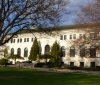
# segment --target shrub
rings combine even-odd
[[[24,61],[21,63],[32,63],[32,61]]]
[[[35,63],[35,67],[42,67],[46,64],[44,63],[42,63],[40,62],[36,64]]]
[[[82,67],[72,66],[65,66],[65,68],[75,70],[82,70],[83,68]]]
[[[96,68],[100,68],[100,66],[96,66]]]
[[[0,65],[8,65],[8,60],[3,58],[4,59],[0,59]]]

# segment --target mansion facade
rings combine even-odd
[[[86,37],[85,34],[86,34],[84,30],[78,29],[63,29],[61,30],[53,31],[49,34],[44,32],[35,32],[31,33],[30,31],[19,33],[18,32],[18,37],[16,37],[12,39],[7,43],[6,42],[6,46],[8,49],[9,55],[18,54],[22,56],[23,58],[24,56],[24,60],[20,60],[20,62],[24,61],[28,61],[28,57],[30,53],[31,48],[35,38],[36,36],[37,38],[40,49],[40,54],[43,54],[50,53],[50,49],[54,42],[57,41],[58,45],[59,43],[61,62],[66,65],[76,66],[85,67],[91,67],[100,66],[100,56],[98,52],[97,54],[95,47],[91,46],[89,46],[90,48],[90,55],[86,55],[85,51],[86,47],[87,46],[83,45],[80,47],[76,47],[78,46],[74,45],[74,41],[80,42],[82,40]],[[93,35],[92,35],[89,37],[93,37]],[[80,41],[78,40],[80,37]]]

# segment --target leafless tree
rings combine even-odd
[[[27,28],[28,29],[32,26],[46,27],[52,25],[54,25],[60,21],[61,14],[63,14],[67,5],[70,2],[67,0],[0,0],[0,45],[2,45],[9,41],[12,38],[20,31]],[[7,35],[9,34],[10,34],[8,38]]]
[[[100,22],[100,15],[99,17],[100,13],[100,8],[99,10],[100,6],[100,0],[94,0],[90,2],[87,2],[89,3],[85,6],[80,6],[80,10],[78,14],[77,15],[76,20],[75,18],[75,23],[83,24],[94,23]]]
[[[86,48],[86,54],[89,58],[90,54],[91,46],[95,47],[92,49],[94,49],[92,53],[96,54],[94,52],[95,49],[96,51],[96,53],[99,54],[100,52],[99,53],[100,49],[100,15],[99,17],[100,13],[100,0],[94,0],[90,2],[87,2],[89,3],[85,6],[80,6],[80,10],[78,14],[77,12],[77,16],[75,20],[74,19],[75,23],[75,25],[76,23],[78,27],[79,25],[79,29],[77,30],[81,30],[80,29],[84,32],[82,33],[86,36],[83,36],[83,40],[81,37],[81,39],[79,38],[77,39],[73,42],[76,47],[77,45],[79,50],[80,48],[83,44]]]

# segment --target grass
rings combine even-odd
[[[100,85],[100,76],[98,75],[83,74],[77,73],[60,73],[56,72],[42,71],[30,69],[14,68],[4,67],[0,67],[0,85]]]

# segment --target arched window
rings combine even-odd
[[[70,57],[75,57],[75,48],[76,47],[72,46],[70,48]]]
[[[25,48],[24,51],[24,57],[27,57],[28,55],[28,48]]]
[[[50,47],[51,46],[47,45],[45,47],[45,54],[50,54]]]
[[[14,48],[11,48],[11,55],[14,55]]]
[[[91,46],[90,49],[90,57],[96,57],[96,47],[95,46]]]
[[[61,50],[61,57],[65,57],[65,50],[66,50],[64,45],[63,47],[62,45]]]
[[[85,56],[85,46],[81,46],[80,49],[80,56],[83,57]]]
[[[19,47],[17,50],[17,55],[21,55],[21,49]]]

